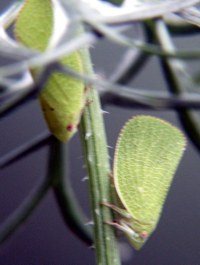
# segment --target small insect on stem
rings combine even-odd
[[[63,142],[67,142],[73,135],[76,131],[76,128],[79,122],[86,102],[87,94],[84,82],[73,77],[65,74],[55,69],[48,77],[39,96],[39,100],[41,107],[44,111],[43,114],[49,129],[56,138]],[[56,8],[56,1],[52,2],[51,0],[26,0],[23,7],[19,13],[15,23],[15,39],[25,46],[38,51],[43,52],[54,46],[53,41],[55,39],[56,33],[60,31],[57,27],[59,18],[64,15],[60,9],[60,17],[58,15],[58,8]],[[80,51],[78,51],[70,54],[70,55],[63,57],[58,61],[62,66],[67,67],[80,74],[83,74],[83,62]],[[41,69],[38,68],[30,70],[34,80],[37,79]]]
[[[107,221],[106,223],[115,227],[124,232],[135,249],[140,250],[155,229],[159,220],[165,200],[176,170],[185,149],[186,143],[185,138],[179,130],[167,122],[157,118],[149,116],[138,116],[129,120],[122,129],[119,135],[115,151],[113,167],[114,185],[118,200],[120,206],[107,203],[102,204],[115,211],[118,215],[117,222]]]

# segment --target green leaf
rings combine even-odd
[[[66,142],[76,131],[85,103],[86,97],[84,84],[83,82],[65,74],[55,71],[48,79],[39,97],[44,116],[51,132],[60,140]],[[49,42],[54,30],[54,9],[51,0],[27,0],[16,20],[15,27],[15,31],[16,39],[25,46],[42,52],[48,48]],[[77,52],[61,59],[60,63],[80,73],[83,72],[82,62],[79,53]],[[38,69],[32,70],[33,78],[37,78],[39,71]]]
[[[119,208],[115,209],[121,216],[121,218],[116,226],[125,232],[135,249],[139,250],[144,244],[156,227],[170,186],[186,145],[186,141],[183,135],[178,129],[166,122],[160,119],[148,116],[138,116],[129,120],[122,129],[116,147],[114,161],[114,181],[117,194],[123,205],[125,210]]]

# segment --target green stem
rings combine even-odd
[[[63,219],[68,227],[82,240],[87,244],[91,246],[93,242],[92,237],[91,230],[85,225],[86,221],[82,212],[79,206],[73,191],[72,186],[69,179],[67,159],[67,153],[66,146],[58,140],[54,138],[53,142],[54,148],[53,153],[54,151],[54,159],[51,170],[51,174],[55,175],[54,180],[55,178],[54,187],[54,194],[62,215]]]
[[[50,142],[50,140],[53,136],[48,132],[46,131],[36,136],[27,142],[16,148],[15,149],[10,151],[5,155],[1,157],[0,158],[0,168],[3,168],[8,166],[16,162],[30,154],[31,154],[39,149],[43,148],[44,146],[49,144]]]
[[[52,175],[50,175],[51,170],[48,170],[47,176],[38,184],[24,201],[15,211],[15,212],[10,215],[5,222],[1,225],[0,230],[0,242],[1,244],[11,236],[19,227],[21,225],[26,221],[31,214],[40,203],[43,198],[44,198],[51,186],[54,180]],[[52,159],[52,153],[50,149],[49,158],[49,165],[51,165]]]
[[[92,240],[91,231],[84,225],[84,221],[83,215],[79,208],[77,203],[75,197],[68,179],[66,178],[67,174],[66,163],[67,162],[64,145],[57,141],[53,136],[48,137],[47,133],[45,133],[36,137],[28,143],[25,144],[11,153],[2,161],[4,165],[15,161],[21,158],[27,154],[34,151],[35,149],[40,148],[51,138],[50,152],[49,156],[48,171],[46,178],[39,183],[38,185],[30,194],[24,201],[8,219],[1,225],[0,230],[0,243],[2,243],[14,233],[20,225],[24,223],[46,194],[49,189],[53,186],[56,199],[61,211],[63,218],[65,222],[76,235],[90,246],[92,244]],[[64,181],[67,180],[67,183]]]
[[[161,62],[162,62],[163,69],[169,89],[173,94],[178,95],[184,95],[184,92],[193,88],[195,88],[191,78],[188,73],[184,64],[181,60],[175,59],[169,59],[163,58]],[[193,111],[186,109],[188,108],[184,108],[177,112],[180,120],[187,134],[197,149],[200,151],[200,126],[199,119],[197,115],[198,114]],[[175,52],[175,48],[168,32],[165,24],[162,20],[158,20],[156,24],[155,31],[157,35],[157,38],[161,45],[164,51]]]
[[[159,46],[151,44],[139,43],[128,37],[124,34],[123,34],[119,31],[115,30],[109,26],[106,25],[102,23],[97,22],[87,17],[88,18],[85,18],[86,22],[92,26],[96,31],[111,41],[120,45],[134,49],[138,49],[142,52],[146,53],[148,55],[156,55],[164,58],[174,58],[188,60],[198,60],[200,57],[200,50],[184,50],[168,51],[160,49]]]
[[[0,230],[0,244],[4,243],[19,227],[20,226],[24,223],[39,204],[46,194],[50,187],[51,182],[49,178],[45,178],[33,191],[15,211],[11,216],[9,216],[7,220],[1,225]]]
[[[193,25],[186,22],[184,22],[180,24],[171,22],[167,20],[167,22],[166,20],[167,26],[171,34],[177,36],[188,36],[196,34],[199,34],[199,27]]]
[[[113,219],[112,214],[108,208],[102,205],[102,202],[111,202],[111,185],[109,175],[110,171],[109,164],[109,159],[106,139],[101,107],[99,102],[99,98],[96,90],[91,87],[89,98],[89,104],[85,109],[80,126],[81,137],[85,155],[85,159],[89,177],[90,193],[92,212],[94,224],[95,245],[97,265],[119,265],[120,262],[117,245],[113,229],[108,225],[105,222]],[[84,63],[85,73],[92,76],[93,72],[91,65],[90,57],[86,50],[82,50],[82,58]]]

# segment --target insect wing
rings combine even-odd
[[[50,130],[59,140],[66,142],[75,132],[80,119],[85,102],[86,96],[83,82],[60,72],[53,72],[50,76],[44,86],[43,90],[39,96],[39,100],[47,123]],[[36,50],[43,51],[48,47],[49,41],[53,31],[54,25],[54,18],[52,2],[49,0],[28,0],[25,4],[17,18],[15,25],[15,33],[16,37],[23,45]],[[60,60],[60,63],[67,67],[68,67],[77,72],[82,73],[82,63],[81,58],[78,52],[75,52]],[[34,69],[32,72],[34,78],[37,78],[39,69]]]
[[[126,210],[133,217],[131,225],[138,235],[145,233],[151,234],[155,228],[158,221],[171,183],[175,172],[184,151],[186,142],[184,136],[179,130],[168,123],[160,119],[148,116],[137,116],[137,117],[130,119],[123,128],[118,139],[115,152],[113,174],[114,172],[114,180],[117,193]],[[137,240],[135,242],[136,248],[141,248],[139,247]],[[133,246],[134,244],[134,240],[132,240]],[[144,240],[140,242],[145,242]]]

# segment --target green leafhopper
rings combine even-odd
[[[75,132],[78,124],[85,104],[86,96],[84,84],[83,82],[65,74],[55,71],[50,76],[44,86],[44,87],[39,96],[39,100],[50,131],[60,140],[66,142]],[[16,38],[19,42],[28,47],[42,52],[48,49],[51,38],[54,31],[54,26],[56,17],[54,17],[54,6],[51,0],[27,0],[24,5],[17,18],[15,24],[15,32]],[[78,51],[68,56],[61,59],[59,62],[75,71],[82,73],[82,62]],[[33,78],[37,77],[39,69],[33,69],[32,71]]]
[[[186,144],[185,138],[179,130],[170,124],[158,118],[147,116],[138,116],[129,120],[121,130],[116,146],[114,160],[113,172],[115,189],[123,208],[116,206],[105,204],[117,212],[120,216],[119,221],[115,222],[107,222],[124,231],[134,248],[139,250],[144,244],[155,229],[159,220],[164,203],[174,175],[184,151]]]

